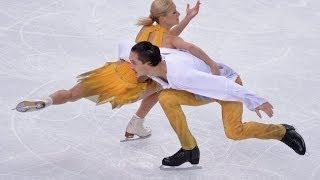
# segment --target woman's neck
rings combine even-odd
[[[170,31],[170,29],[174,26],[163,23],[159,23],[160,26],[164,28],[168,31]]]

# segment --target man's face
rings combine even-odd
[[[138,58],[138,54],[136,52],[132,52],[131,50],[129,58],[132,65],[132,67],[138,74],[138,76],[147,75],[148,75],[149,70],[150,72],[151,66],[147,64],[149,63],[147,63],[143,64]]]

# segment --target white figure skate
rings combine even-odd
[[[133,116],[129,122],[126,128],[125,137],[126,138],[120,141],[123,142],[133,140],[135,140],[143,138],[146,138],[151,136],[151,128],[149,127],[145,127],[143,124],[145,120],[145,119],[139,117],[135,115],[133,115]],[[136,138],[134,137],[135,135],[139,137]]]

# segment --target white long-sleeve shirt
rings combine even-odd
[[[181,50],[164,48],[160,48],[162,57],[166,64],[167,70],[167,82],[157,77],[150,77],[160,84],[165,89],[169,88],[188,91],[192,93],[211,98],[226,101],[238,101],[244,103],[248,109],[253,110],[258,106],[266,102],[266,99],[262,98],[238,84],[234,82],[238,75],[237,73],[227,66],[218,63],[221,74],[221,76],[213,75],[208,65],[200,59],[187,52]],[[129,58],[128,44],[123,43],[119,45],[119,52],[122,58]]]
[[[213,75],[208,65],[204,62],[198,58],[187,52],[175,49],[161,48],[161,53],[164,61],[165,61],[167,69],[167,78],[168,82],[163,81],[163,80],[156,77],[151,77],[163,86],[163,88],[169,88],[188,91],[199,95],[216,99],[226,101],[239,101],[244,103],[248,109],[253,110],[258,106],[268,101],[263,98],[256,95],[242,86],[234,82],[238,75],[237,73],[227,66],[222,64],[218,64],[221,72],[221,76]]]

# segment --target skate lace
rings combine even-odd
[[[170,156],[170,158],[180,158],[185,156],[185,152],[183,151],[186,151],[181,148],[179,151],[174,154],[175,155]]]

